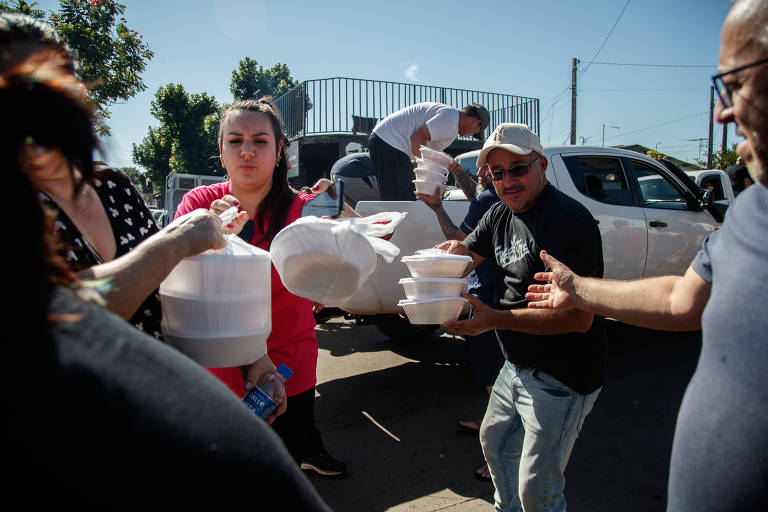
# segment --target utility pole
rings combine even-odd
[[[571,118],[571,127],[570,144],[575,146],[577,137],[576,134],[576,113],[577,91],[577,70],[579,61],[577,58],[573,58],[572,65],[572,95]]]
[[[712,168],[712,160],[713,138],[714,109],[714,86],[710,86],[710,105],[709,128],[708,146],[707,153],[707,168],[710,169]]]
[[[721,161],[724,161],[727,150],[727,131],[728,125],[727,123],[723,125],[722,147],[721,145]]]
[[[614,125],[610,125],[602,124],[602,146],[605,146],[605,126],[616,129],[620,129],[620,127]]]

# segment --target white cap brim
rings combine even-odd
[[[511,144],[494,144],[483,148],[476,161],[476,165],[479,169],[486,164],[488,154],[495,149],[500,148],[518,155],[527,155],[534,151],[532,149]]]

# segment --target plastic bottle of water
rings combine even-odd
[[[267,419],[274,411],[281,401],[285,392],[285,382],[293,375],[293,371],[284,364],[280,364],[277,368],[265,374],[257,381],[255,385],[243,398],[243,403],[254,413],[264,419]]]

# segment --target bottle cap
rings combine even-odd
[[[287,380],[288,379],[293,375],[293,371],[288,367],[284,364],[281,363],[277,368],[277,372],[284,378]]]

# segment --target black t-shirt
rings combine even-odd
[[[106,310],[78,301],[70,291],[60,288],[53,291],[49,312],[52,321],[48,339],[18,337],[18,341],[37,349],[35,361],[13,359],[12,376],[17,369],[34,367],[34,374],[28,371],[29,386],[19,378],[13,390],[5,386],[11,407],[5,408],[9,433],[3,459],[9,492],[21,496],[25,507],[35,509],[46,505],[83,510],[198,509],[211,506],[228,509],[285,510],[329,510],[289,455],[280,439],[265,422],[253,415],[219,380],[187,357],[145,335]]]
[[[542,249],[561,261],[581,276],[602,277],[603,269],[601,237],[595,220],[586,208],[548,183],[544,190],[530,210],[515,215],[503,202],[496,203],[483,217],[475,230],[463,242],[474,252],[495,262],[496,309],[513,309],[527,307],[526,293],[535,273],[549,270],[538,256]],[[508,330],[496,330],[506,358],[511,362],[523,367],[532,367],[548,373],[578,392],[587,394],[602,386],[605,362],[605,346],[601,319],[596,317],[588,333],[572,333],[549,336],[534,335]]]

